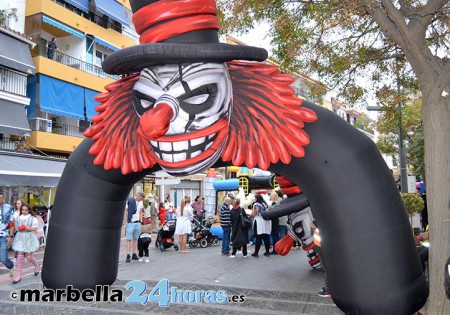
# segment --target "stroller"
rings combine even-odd
[[[176,251],[178,251],[179,247],[178,245],[174,243],[174,236],[176,225],[176,221],[172,219],[173,220],[166,220],[164,224],[161,227],[157,235],[157,238],[155,242],[155,247],[160,249],[161,251],[162,252],[169,248],[173,246]]]
[[[205,248],[209,245],[219,246],[220,242],[220,238],[210,232],[210,229],[213,223],[217,222],[217,216],[212,216],[200,222],[194,218],[195,227],[193,228],[193,232],[194,238],[188,242],[190,248],[195,247],[200,244],[200,248]]]

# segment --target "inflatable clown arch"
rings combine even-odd
[[[255,47],[221,44],[218,40],[218,23],[215,0],[149,0],[131,1],[134,25],[140,36],[140,44],[114,52],[103,63],[104,71],[125,76],[106,87],[107,92],[98,95],[97,115],[92,118],[94,123],[85,133],[86,138],[70,156],[58,186],[48,235],[42,275],[44,285],[49,288],[65,288],[68,284],[80,289],[113,283],[117,276],[121,233],[126,199],[135,182],[147,175],[162,169],[175,176],[197,173],[213,167],[230,165],[256,167],[279,174],[299,186],[307,196],[324,240],[322,247],[333,302],[344,312],[350,314],[412,314],[424,305],[428,296],[428,287],[420,264],[407,215],[392,176],[374,143],[364,135],[332,112],[294,96],[292,77],[280,73],[277,67],[257,62],[267,59],[267,51]]]

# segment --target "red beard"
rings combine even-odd
[[[309,145],[309,137],[303,129],[305,123],[313,122],[318,118],[314,112],[301,106],[302,100],[296,97],[293,90],[289,85],[295,81],[291,76],[280,73],[276,66],[246,62],[229,62],[228,66],[233,88],[233,110],[230,121],[228,137],[222,153],[222,160],[231,162],[237,166],[245,164],[249,168],[258,167],[265,170],[273,163],[282,162],[289,165],[292,156],[299,157],[304,156],[304,146]],[[123,175],[141,171],[156,165],[155,156],[148,142],[138,136],[139,119],[134,110],[132,101],[134,85],[139,78],[139,73],[116,81],[106,86],[107,92],[97,95],[95,99],[102,104],[96,106],[97,115],[92,118],[94,124],[83,134],[95,141],[89,152],[95,156],[94,165],[103,165],[106,170],[120,168]],[[215,148],[221,148],[218,143]]]

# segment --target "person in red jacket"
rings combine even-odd
[[[166,219],[166,214],[168,210],[164,207],[164,203],[162,201],[159,206],[159,217],[161,225],[165,223]]]

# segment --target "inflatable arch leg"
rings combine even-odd
[[[404,209],[400,195],[391,174],[374,143],[360,132],[330,111],[304,101],[303,106],[313,109],[318,115],[317,123],[305,125],[305,130],[310,137],[311,143],[306,149],[305,157],[292,159],[289,165],[279,164],[272,166],[270,170],[287,178],[300,186],[308,197],[313,213],[320,228],[325,265],[333,300],[340,309],[349,314],[411,314],[421,309],[428,296],[428,287],[420,264],[407,215]]]
[[[93,165],[93,156],[87,153],[93,143],[91,139],[85,139],[71,155],[63,172],[58,188],[50,222],[42,273],[42,279],[45,286],[49,288],[64,288],[69,284],[79,289],[92,288],[98,284],[111,284],[115,281],[117,276],[123,218],[126,200],[133,184],[155,169],[140,173],[135,173],[124,176],[118,170],[106,171],[101,167]]]

